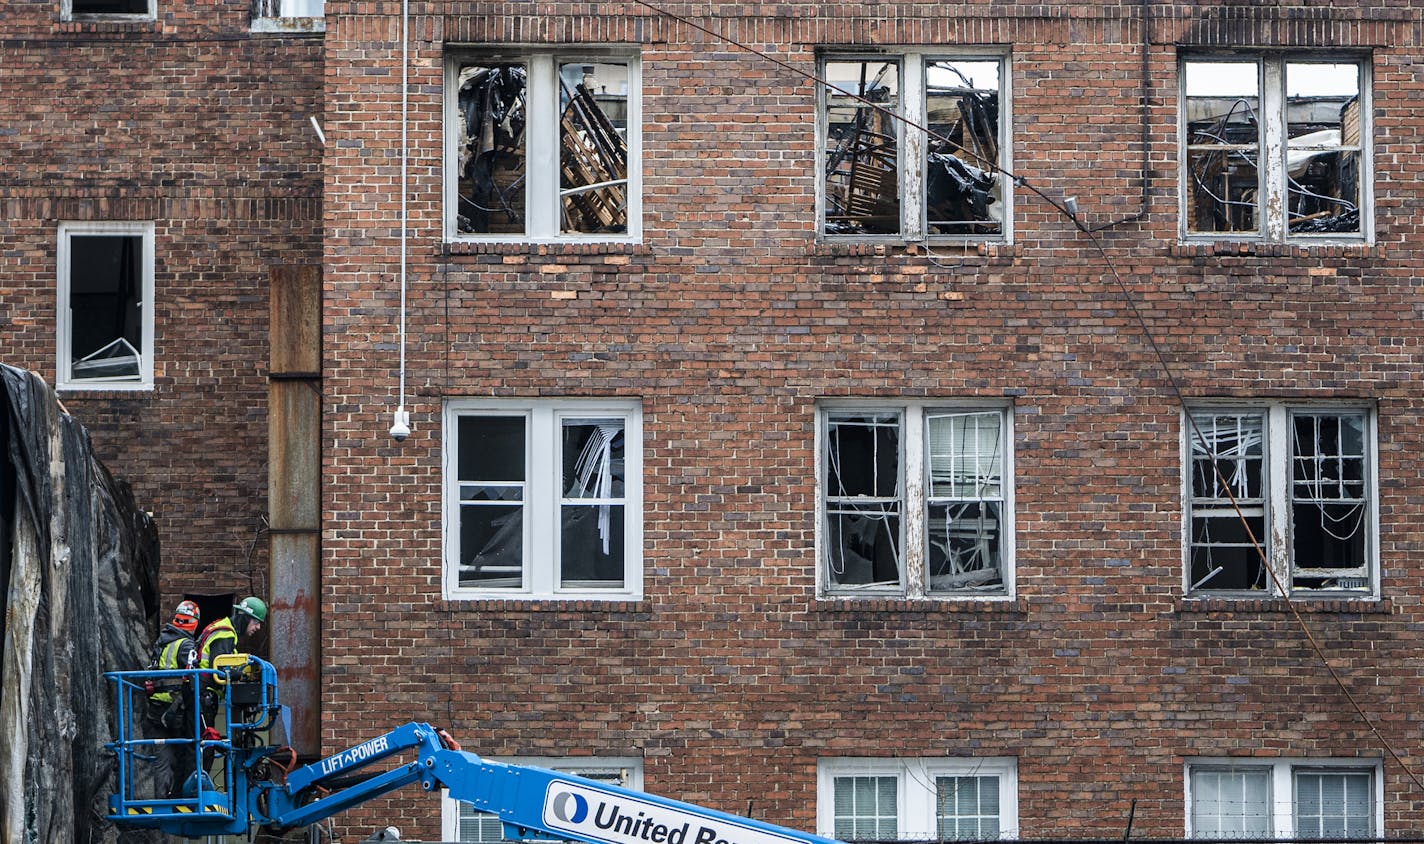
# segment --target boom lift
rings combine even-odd
[[[454,798],[501,819],[506,839],[576,840],[601,844],[841,844],[826,838],[575,776],[534,767],[493,762],[463,750],[448,734],[423,723],[411,723],[302,767],[294,767],[295,755],[289,748],[269,746],[263,736],[285,713],[277,701],[276,672],[272,664],[248,654],[221,657],[214,669],[110,672],[106,675],[118,689],[118,727],[112,748],[118,761],[118,792],[109,798],[109,816],[115,823],[161,830],[178,836],[241,835],[259,826],[280,830],[304,826],[416,782],[427,792],[445,787]],[[176,687],[196,702],[204,684],[226,684],[220,730],[205,729],[199,712],[190,713],[191,738],[150,738],[134,734],[147,689],[158,683]],[[170,799],[136,795],[136,772],[163,743],[192,747],[195,769],[178,774],[188,785],[182,796]],[[215,783],[200,769],[204,750],[222,760],[222,774]]]

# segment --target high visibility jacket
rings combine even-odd
[[[203,631],[199,640],[199,667],[206,669],[212,667],[216,657],[236,652],[239,638],[230,618],[223,617],[209,624]]]
[[[175,670],[196,668],[198,663],[198,647],[194,639],[184,631],[169,623],[164,628],[154,646],[153,667],[162,670]],[[160,690],[149,696],[150,700],[165,704],[172,702],[172,692]],[[177,686],[176,682],[170,686]]]

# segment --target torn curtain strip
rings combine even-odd
[[[42,841],[133,842],[165,840],[158,834],[117,830],[105,822],[107,794],[114,788],[114,766],[104,744],[113,739],[113,694],[102,674],[106,670],[143,668],[156,617],[158,542],[154,523],[134,502],[127,486],[115,480],[93,455],[85,428],[61,410],[51,389],[38,376],[0,363],[0,535],[0,589],[5,611],[0,623],[0,779],[0,844]]]

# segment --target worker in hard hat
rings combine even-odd
[[[152,647],[150,667],[157,670],[191,670],[198,667],[199,655],[197,637],[201,615],[198,606],[189,599],[178,603],[173,617],[163,628]],[[194,679],[179,679],[161,680],[149,696],[145,714],[154,732],[163,738],[192,738],[194,723]],[[165,743],[156,747],[155,762],[156,792],[170,798],[177,796],[181,784],[196,768],[195,747],[191,744]]]
[[[256,596],[248,596],[235,604],[230,615],[215,620],[204,629],[198,641],[199,667],[205,669],[213,668],[217,657],[238,652],[240,647],[251,647],[267,618],[268,612],[266,604]],[[211,737],[217,725],[218,708],[226,686],[210,676],[203,691],[202,706],[206,737]],[[204,752],[204,769],[211,767],[212,753],[210,749]]]

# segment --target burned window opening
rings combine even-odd
[[[900,476],[900,417],[895,414],[844,414],[828,418],[826,457],[828,493],[826,506],[827,562],[830,583],[837,587],[878,587],[899,585],[904,575],[900,545],[902,483]]]
[[[1190,592],[1366,592],[1372,588],[1372,503],[1368,414],[1362,411],[1306,410],[1277,405],[1264,411],[1196,413],[1192,418],[1196,429],[1187,431],[1190,439],[1188,556],[1187,587]],[[1279,574],[1279,584],[1271,576],[1272,569]]]
[[[152,379],[152,241],[152,225],[145,223],[94,222],[61,224],[58,260],[62,319],[60,328],[61,346],[58,374],[62,386],[128,389],[146,386]]]
[[[458,233],[527,236],[628,234],[630,212],[628,127],[632,77],[629,64],[617,62],[558,62],[546,55],[508,63],[467,63],[459,66],[456,108],[458,119],[455,227]]]
[[[121,16],[128,17],[153,15],[153,11],[150,5],[151,0],[70,0],[70,11],[73,16]]]
[[[1362,66],[1356,63],[1294,62],[1269,59],[1263,62],[1187,61],[1182,67],[1185,130],[1186,230],[1189,234],[1232,234],[1282,236],[1317,234],[1362,234],[1361,207],[1364,196],[1362,109]],[[1262,152],[1271,137],[1284,138],[1284,150],[1275,147],[1269,156]]]
[[[929,414],[926,418],[928,486],[927,495],[928,591],[1000,590],[1004,583],[1002,567],[1002,533],[1003,473],[1001,414],[976,412],[952,414]]]

